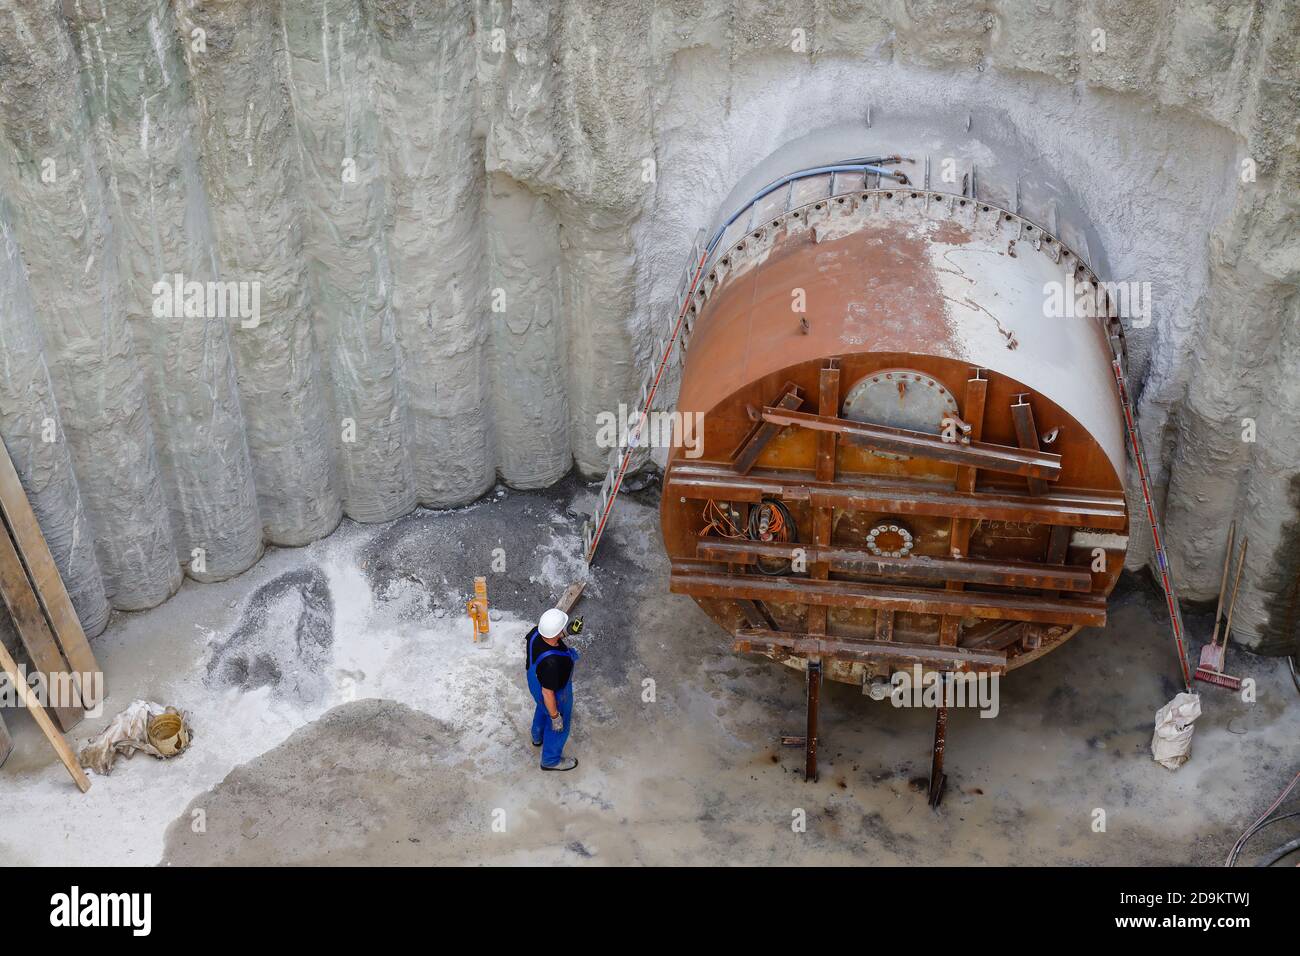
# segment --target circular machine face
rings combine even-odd
[[[849,389],[843,404],[843,416],[851,420],[936,434],[942,431],[944,419],[956,415],[958,408],[954,396],[940,383],[926,373],[904,368],[890,368],[875,372],[861,379]],[[879,457],[892,460],[907,460],[907,456],[872,450]]]
[[[838,642],[833,655],[822,655],[824,676],[856,684],[918,659],[929,670],[1008,671],[1054,648],[1080,628],[1105,623],[1106,599],[1122,570],[1128,532],[1123,425],[1106,328],[1092,320],[1045,323],[1037,290],[1049,282],[1092,281],[1092,272],[1055,237],[1006,209],[958,195],[884,188],[814,202],[787,212],[721,246],[691,309],[698,311],[684,361],[677,411],[705,416],[700,453],[674,448],[665,470],[661,518],[673,592],[692,596],[744,648],[797,667],[805,665],[804,636]],[[789,511],[791,538],[775,543],[751,532],[742,516],[729,523],[709,518],[719,512],[748,515],[759,501],[782,502]],[[819,303],[818,315],[800,324],[781,292],[797,285]],[[969,441],[945,442],[948,417],[957,420]],[[792,551],[815,546],[819,554],[796,568]],[[856,429],[826,419],[861,422]]]

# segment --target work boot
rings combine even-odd
[[[568,757],[570,758],[563,758],[557,763],[551,766],[541,765],[541,769],[545,771],[568,771],[573,769],[579,764],[576,758]]]

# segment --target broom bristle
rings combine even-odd
[[[1198,667],[1195,672],[1195,679],[1231,689],[1240,689],[1241,679],[1220,672],[1208,670]]]

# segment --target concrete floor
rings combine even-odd
[[[78,745],[135,697],[177,705],[191,713],[193,749],[171,762],[137,756],[78,796],[26,714],[6,714],[17,749],[0,773],[0,864],[530,863],[837,864],[1214,864],[1297,770],[1300,702],[1281,661],[1232,652],[1231,667],[1258,681],[1258,701],[1248,704],[1223,689],[1204,688],[1191,762],[1175,774],[1148,756],[1153,714],[1178,688],[1171,642],[1155,596],[1129,581],[1113,601],[1110,627],[1087,632],[1003,681],[997,719],[957,710],[950,717],[947,796],[933,813],[917,788],[927,771],[933,714],[873,701],[849,686],[830,684],[823,696],[823,771],[818,784],[801,781],[802,751],[776,746],[778,733],[798,731],[803,717],[803,676],[780,665],[731,653],[726,638],[689,599],[668,594],[653,489],[622,501],[579,609],[584,618],[572,752],[582,765],[571,774],[541,774],[526,737],[531,705],[520,671],[522,633],[581,568],[578,512],[591,509],[592,492],[571,479],[545,493],[496,492],[465,510],[417,513],[386,525],[351,525],[306,549],[274,550],[255,569],[222,584],[186,584],[175,598],[150,612],[117,615],[96,646],[111,692],[102,715],[77,728]],[[475,573],[487,573],[495,617],[490,646],[473,646],[463,604]],[[1188,615],[1191,633],[1204,635],[1208,616]],[[494,548],[503,548],[505,571],[490,574]],[[1106,812],[1105,833],[1092,829],[1098,807]]]

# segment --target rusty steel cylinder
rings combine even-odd
[[[1113,373],[1114,343],[1104,288],[1082,258],[1039,224],[988,201],[865,175],[810,177],[739,217],[711,251],[687,316],[688,335],[677,409],[683,416],[702,415],[702,444],[671,448],[665,474],[661,521],[674,592],[691,595],[730,634],[737,650],[761,653],[798,667],[817,657],[830,678],[864,684],[900,667],[1001,673],[1049,651],[1084,627],[1104,624],[1107,599],[1122,568],[1128,534],[1123,416]]]

